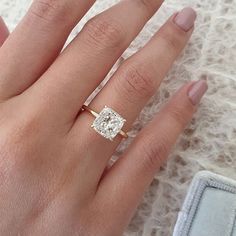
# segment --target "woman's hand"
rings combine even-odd
[[[104,78],[113,65],[146,23],[162,4],[163,0],[125,0],[90,20],[78,35],[63,52],[59,54],[68,36],[73,28],[93,4],[95,0],[35,0],[27,14],[0,49],[0,206],[0,235],[73,235],[110,236],[121,235],[131,218],[145,190],[152,180],[154,175],[166,158],[177,138],[191,118],[207,87],[205,81],[191,82],[183,86],[147,127],[141,132],[119,160],[110,169],[106,168],[108,162],[121,140],[121,136],[117,136],[113,142],[103,137],[90,127],[94,119],[88,112],[80,110],[88,97]],[[147,45],[129,59],[125,61],[89,106],[97,111],[101,111],[105,105],[115,110],[127,120],[122,130],[128,131],[144,105],[155,92],[176,58],[187,43],[192,33],[196,16],[192,9],[187,8],[172,16],[166,23],[153,37]],[[7,31],[1,21],[0,42],[7,37]]]

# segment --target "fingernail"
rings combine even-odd
[[[187,32],[188,31],[194,26],[194,23],[196,19],[197,15],[195,11],[192,8],[188,7],[186,8],[185,8],[178,13],[174,20],[175,24],[176,24],[182,29]]]
[[[208,89],[208,86],[206,81],[204,80],[200,80],[198,81],[194,84],[193,85],[190,89],[188,93],[188,95],[193,105],[195,105],[199,104],[202,98]]]

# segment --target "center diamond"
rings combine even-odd
[[[110,108],[106,107],[105,107],[94,121],[92,125],[95,131],[102,135],[104,137],[108,139],[113,140],[121,130],[126,120],[123,118],[116,112]]]

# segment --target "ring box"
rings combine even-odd
[[[195,176],[190,187],[182,208],[178,215],[177,222],[175,226],[173,236],[236,236],[236,181],[207,171],[202,171]]]

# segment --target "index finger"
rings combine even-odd
[[[74,27],[91,7],[95,0],[89,0],[85,1],[81,0],[35,0],[32,4],[25,16],[12,33],[7,41],[1,49],[0,58],[1,69],[0,74],[0,94],[1,100],[5,100],[21,93],[30,86],[40,77],[56,58],[61,51],[69,35]]]

